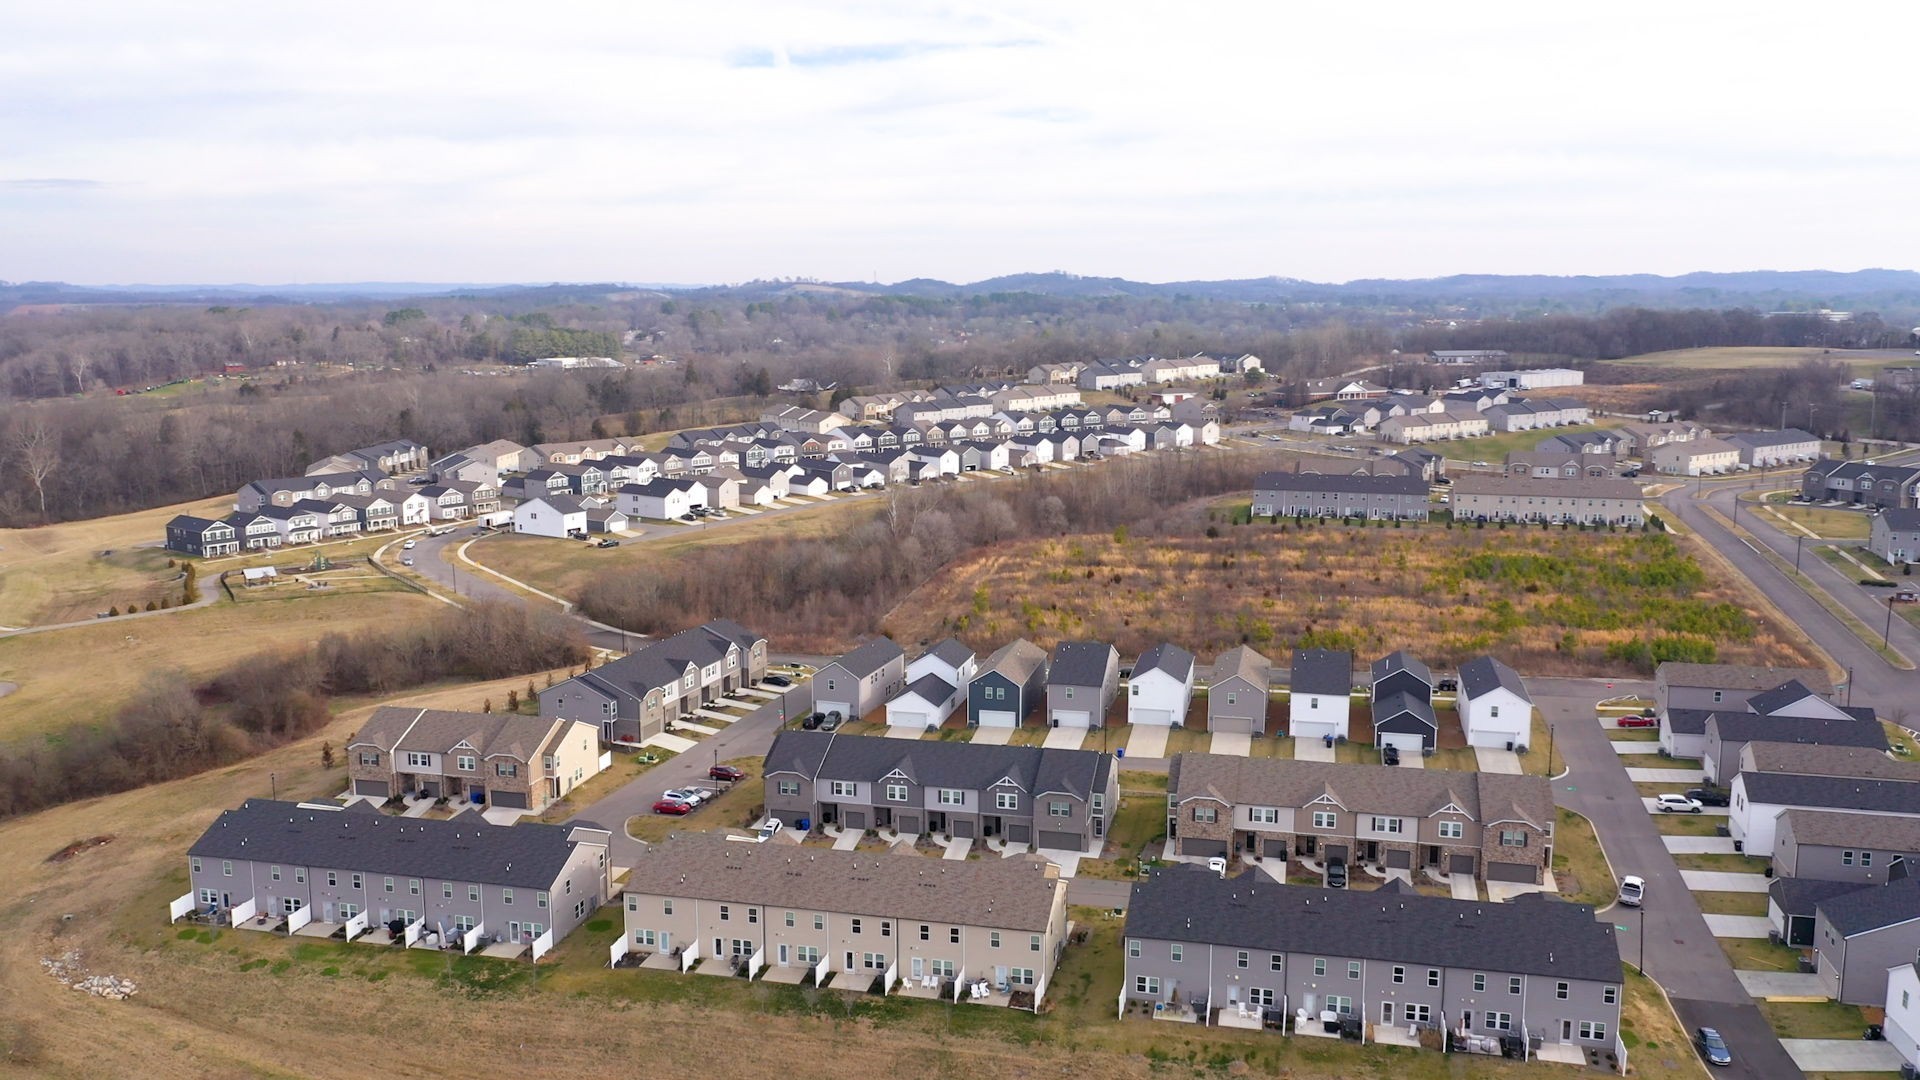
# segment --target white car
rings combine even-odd
[[[688,803],[696,806],[712,798],[714,793],[703,789],[695,788],[686,788],[682,789],[669,789],[662,793],[664,799]]]
[[[763,843],[770,840],[784,829],[784,822],[776,817],[768,817],[758,828],[755,838],[757,842]]]
[[[1228,865],[1227,858],[1217,856],[1208,858],[1207,866],[1210,871],[1215,873],[1222,877],[1226,876]]]
[[[1637,876],[1628,875],[1622,878],[1618,893],[1618,903],[1627,907],[1640,907],[1645,894],[1645,883],[1643,879]]]
[[[410,556],[403,556],[401,560],[401,564],[406,567],[410,567],[414,565],[414,559]]]
[[[1688,813],[1697,814],[1703,811],[1702,803],[1683,794],[1668,793],[1659,795],[1656,800],[1656,808],[1663,813]]]
[[[416,540],[410,538],[403,542],[403,550],[412,550],[416,545]]]

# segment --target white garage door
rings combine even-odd
[[[887,721],[890,726],[894,725],[923,728],[933,723],[931,714],[924,709],[916,708],[898,708],[890,707],[887,711]]]
[[[1055,710],[1052,715],[1052,727],[1073,727],[1086,728],[1090,727],[1090,711]]]
[[[979,727],[1000,727],[1011,728],[1016,726],[1016,715],[1011,711],[1002,711],[982,710],[979,714],[978,719]]]
[[[1291,734],[1300,739],[1323,739],[1330,734],[1338,734],[1337,725],[1332,722],[1296,722],[1291,725]]]
[[[1130,719],[1131,723],[1142,725],[1171,726],[1174,716],[1173,711],[1164,709],[1136,709],[1131,712]]]
[[[1419,754],[1423,748],[1423,740],[1420,735],[1411,734],[1380,733],[1377,740],[1380,745],[1392,745],[1397,747],[1404,753]]]
[[[817,700],[815,704],[815,711],[822,713],[831,713],[838,712],[845,719],[853,718],[850,703],[843,701],[835,701]]]

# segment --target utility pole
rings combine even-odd
[[[1883,634],[1883,649],[1890,649],[1890,630],[1894,612],[1894,598],[1890,595],[1887,599],[1887,614]]]
[[[1795,536],[1796,545],[1795,568],[1797,574],[1801,570],[1801,553],[1804,534],[1797,534]]]

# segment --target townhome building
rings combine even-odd
[[[1614,476],[1614,458],[1610,455],[1538,450],[1508,452],[1503,461],[1504,471],[1510,476],[1526,478],[1606,478]]]
[[[906,742],[803,730],[781,731],[767,755],[764,773],[766,812],[795,827],[803,821],[855,830],[892,829],[904,834],[934,833],[1079,853],[1099,851],[1116,803],[1118,778],[1109,756],[1090,751],[954,742]]]
[[[1662,423],[1629,423],[1620,426],[1616,431],[1621,435],[1619,453],[1647,459],[1653,449],[1663,445],[1709,437],[1711,430],[1693,421],[1674,421]]]
[[[1542,777],[1189,753],[1175,756],[1169,773],[1169,835],[1182,855],[1205,857],[1247,855],[1283,861],[1365,863],[1393,876],[1421,875],[1434,880],[1457,874],[1493,881],[1540,884],[1551,865],[1555,814],[1550,783]]]
[[[1486,387],[1516,390],[1535,390],[1579,386],[1584,384],[1584,373],[1576,369],[1560,368],[1483,371],[1479,377],[1481,384]]]
[[[1831,501],[1886,508],[1912,509],[1916,507],[1916,493],[1920,491],[1920,468],[1821,458],[1802,474],[1801,495],[1815,501]]]
[[[1688,476],[1720,475],[1736,471],[1740,465],[1740,451],[1738,447],[1721,439],[1710,437],[1702,437],[1688,441],[1672,442],[1653,447],[1644,457],[1660,474]]]
[[[725,835],[680,833],[637,854],[624,891],[624,947],[629,953],[672,958],[681,969],[699,964],[788,984],[806,982],[854,991],[880,990],[906,997],[1038,1010],[1067,941],[1066,882],[1055,865],[1037,856],[956,861],[730,841]]]
[[[307,475],[353,472],[378,472],[390,475],[414,472],[428,467],[430,455],[425,445],[410,439],[403,438],[332,455],[309,464],[305,471]]]
[[[1791,464],[1810,463],[1818,460],[1821,454],[1821,439],[1802,430],[1789,428],[1781,430],[1731,433],[1724,436],[1724,441],[1737,449],[1739,464],[1751,468],[1768,468]]]
[[[768,670],[767,640],[731,620],[715,620],[649,644],[539,692],[540,716],[584,720],[597,726],[604,744],[634,746],[664,733],[668,722],[692,716],[697,709],[746,687],[760,687]]]
[[[1645,523],[1644,494],[1631,479],[1581,476],[1541,478],[1504,475],[1464,475],[1456,478],[1450,492],[1450,503],[1455,521],[1520,522],[1543,522],[1637,527]]]
[[[508,713],[473,713],[388,706],[378,708],[346,745],[351,793],[366,797],[441,800],[479,807],[541,811],[601,771],[598,728],[591,722],[553,717],[532,717]]]
[[[258,516],[272,522],[280,535],[282,545],[319,542],[325,534],[325,523],[320,514],[295,506],[265,505],[257,511]]]
[[[381,531],[394,529],[402,525],[402,510],[399,499],[389,498],[385,493],[377,493],[364,496],[336,495],[331,500],[335,506],[349,508],[354,514],[360,531]]]
[[[1426,520],[1429,513],[1429,489],[1426,480],[1408,475],[1329,474],[1306,472],[1271,472],[1260,474],[1255,481],[1251,512],[1254,516],[1281,517],[1358,517],[1374,520],[1379,519]]]
[[[1364,1042],[1420,1047],[1422,1034],[1437,1032],[1460,1047],[1584,1064],[1589,1051],[1620,1053],[1622,975],[1614,927],[1587,906],[1531,894],[1503,904],[1423,896],[1399,879],[1369,893],[1278,884],[1252,874],[1229,880],[1192,865],[1155,869],[1132,889],[1125,922],[1123,1000],[1211,1027],[1261,1029],[1298,1035],[1352,1034]]]
[[[234,554],[241,550],[241,542],[235,526],[227,521],[208,519],[190,515],[178,515],[168,521],[166,528],[165,546],[167,550],[198,557],[216,557]]]
[[[273,519],[257,513],[235,512],[222,519],[224,523],[232,527],[243,551],[276,548],[281,545],[283,537],[278,525]]]
[[[1705,754],[1705,732],[1708,715],[1715,712],[1758,712],[1747,703],[1762,695],[1761,706],[1779,711],[1783,715],[1825,715],[1824,708],[1804,695],[1813,695],[1831,705],[1832,685],[1824,672],[1817,669],[1785,668],[1745,665],[1669,662],[1657,665],[1654,684],[1654,707],[1660,722],[1660,747],[1673,757],[1698,759]],[[1788,687],[1784,696],[1768,692]],[[1789,688],[1789,683],[1801,688],[1798,692]]]
[[[306,499],[326,499],[338,494],[367,495],[374,490],[375,480],[386,480],[384,476],[353,472],[344,472],[252,481],[236,493],[234,509],[244,512],[258,512],[267,506],[290,507]]]
[[[362,530],[359,514],[353,507],[335,502],[332,498],[324,499],[306,499],[295,503],[291,509],[312,514],[318,521],[323,539],[357,534]]]
[[[817,670],[811,683],[816,711],[852,720],[862,718],[880,708],[905,687],[905,656],[899,646],[886,637],[875,637]]]
[[[350,806],[251,799],[238,808],[224,811],[187,851],[191,901],[195,910],[242,927],[324,938],[343,931],[349,940],[371,931],[379,941],[434,942],[440,947],[510,957],[532,952],[536,960],[610,899],[607,858],[610,833],[596,824],[494,826],[472,812],[447,820],[390,817],[362,803]]]

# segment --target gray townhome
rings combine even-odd
[[[1099,849],[1118,795],[1118,777],[1107,755],[1089,751],[952,742],[902,741],[815,731],[782,730],[765,758],[764,777],[766,812],[796,827],[801,820],[856,830],[890,828],[904,834],[940,833],[959,838],[990,839],[1082,853]]]
[[[1859,886],[1884,883],[1895,858],[1904,858],[1910,866],[1920,862],[1920,817],[1896,818],[1831,811],[1788,809],[1778,817],[1773,862],[1776,876],[1847,883]]]
[[[470,811],[449,821],[390,817],[360,803],[350,807],[249,799],[240,808],[224,811],[187,852],[195,910],[257,929],[286,929],[304,936],[326,937],[359,920],[357,928],[381,927],[370,941],[385,942],[395,925],[433,932],[444,948],[461,944],[460,936],[478,927],[481,939],[507,946],[511,956],[553,934],[543,945],[559,942],[610,898],[607,859],[609,832],[596,824],[494,826]]]
[[[1329,474],[1306,472],[1273,472],[1261,474],[1255,481],[1251,512],[1257,516],[1302,517],[1359,517],[1369,519],[1427,520],[1429,513],[1429,485],[1423,477],[1403,474]]]
[[[977,727],[1019,727],[1044,698],[1048,672],[1046,651],[1024,639],[1015,639],[991,654],[968,685],[968,724]]]
[[[1908,876],[1904,862],[1895,865],[1887,882],[1822,900],[1817,906],[1813,945],[1818,973],[1828,996],[1842,1003],[1880,1007],[1886,1002],[1887,972],[1891,966],[1912,963],[1920,953],[1920,879]]]
[[[1704,752],[1705,714],[1715,711],[1746,711],[1749,699],[1794,680],[1815,694],[1831,697],[1832,687],[1824,672],[1815,669],[1777,668],[1746,665],[1664,662],[1657,666],[1655,680],[1655,709],[1660,718],[1661,746],[1673,757],[1700,758]]]
[[[1895,508],[1884,510],[1872,518],[1867,549],[1889,563],[1908,564],[1920,561],[1920,510]]]
[[[1706,780],[1724,787],[1744,768],[1742,751],[1763,746],[1753,767],[1769,772],[1801,772],[1826,775],[1876,776],[1876,772],[1850,754],[1876,759],[1883,766],[1920,770],[1920,766],[1888,761],[1885,756],[1888,744],[1883,727],[1870,719],[1814,719],[1798,717],[1716,712],[1708,715],[1702,767]],[[1839,757],[1822,751],[1841,751]]]
[[[1247,646],[1239,646],[1220,654],[1214,662],[1208,693],[1208,728],[1214,733],[1265,734],[1270,696],[1271,660]]]
[[[1119,679],[1119,660],[1117,650],[1110,644],[1095,642],[1061,642],[1055,646],[1049,662],[1047,684],[1048,727],[1104,727],[1108,710],[1118,693]]]
[[[1585,1063],[1588,1050],[1619,1052],[1622,970],[1613,927],[1587,907],[1531,893],[1506,904],[1424,897],[1398,879],[1368,893],[1277,884],[1257,874],[1228,879],[1191,864],[1155,870],[1133,888],[1125,922],[1124,1000],[1213,1026],[1320,1035],[1347,1030],[1370,1042],[1418,1047],[1421,1032],[1442,1031],[1461,1044],[1498,1051],[1514,1037],[1547,1059]]]
[[[693,715],[699,707],[744,688],[758,686],[767,674],[767,640],[731,620],[717,619],[650,644],[626,656],[608,662],[540,692],[540,716],[583,720],[598,726],[604,743],[634,745],[665,732],[666,723]]]
[[[905,687],[906,660],[903,650],[890,639],[879,637],[866,642],[819,669],[811,682],[815,710],[849,719],[859,719],[880,708]]]

